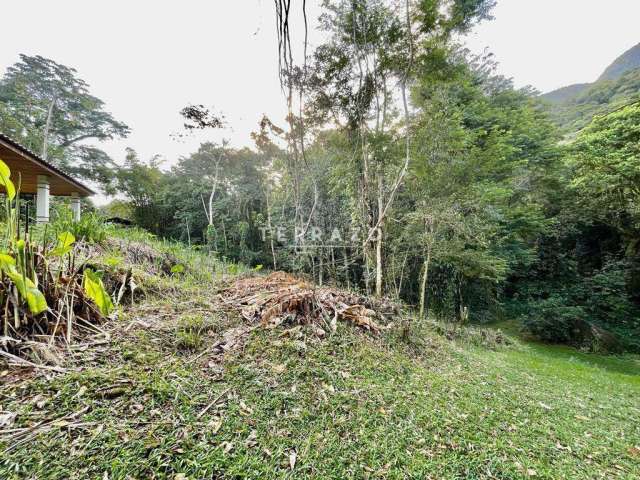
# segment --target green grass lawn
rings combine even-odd
[[[430,338],[418,351],[384,339],[374,339],[343,326],[331,339],[321,341],[301,330],[282,337],[282,330],[255,330],[242,349],[228,357],[223,369],[174,350],[171,344],[142,329],[124,339],[92,367],[80,372],[3,388],[2,410],[18,412],[17,427],[89,409],[73,420],[63,420],[1,456],[0,478],[323,478],[638,478],[640,471],[635,448],[640,442],[640,381],[635,360],[608,360],[559,349],[527,346],[496,351],[453,344],[438,337]]]
[[[71,364],[82,368],[65,374],[16,380],[11,373],[0,373],[0,413],[16,412],[17,418],[0,436],[0,479],[27,478],[168,479],[257,478],[380,478],[391,479],[640,478],[640,368],[637,357],[601,357],[566,348],[520,343],[495,350],[447,339],[428,329],[404,342],[394,331],[375,337],[342,325],[332,337],[320,340],[307,328],[255,329],[223,359],[210,349],[225,331],[241,323],[238,318],[211,301],[211,286],[168,279],[159,281],[171,294],[150,297],[111,323],[112,343],[81,352]]]

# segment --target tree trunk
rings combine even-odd
[[[378,297],[382,297],[383,285],[382,271],[383,267],[382,260],[383,234],[382,225],[378,229],[378,233],[376,241],[376,274],[375,295]]]
[[[228,246],[227,242],[226,229],[224,220],[222,220],[223,239],[225,248],[225,254],[228,250]]]
[[[272,255],[273,263],[273,269],[277,271],[277,266],[275,250],[274,245],[273,234],[271,221],[270,208],[269,197],[269,193],[267,190],[265,193],[267,213],[267,226],[269,231],[270,239],[270,247]]]
[[[398,285],[397,294],[397,298],[400,299],[401,297],[402,287],[404,276],[404,272],[407,260],[408,254],[408,252],[405,252],[405,254],[402,265],[400,273],[400,277]]]
[[[426,296],[426,291],[428,279],[429,266],[430,262],[431,254],[431,249],[429,246],[426,257],[423,263],[423,274],[421,283],[420,294],[420,302],[419,317],[423,318],[425,314]]]
[[[343,256],[345,272],[346,281],[347,289],[351,288],[350,287],[350,277],[347,250],[345,246],[343,249]]]
[[[54,97],[51,102],[48,110],[43,137],[42,155],[42,159],[46,161],[48,153],[48,138],[54,109],[57,101],[57,97]]]

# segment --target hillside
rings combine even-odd
[[[378,334],[347,322],[338,322],[335,331],[285,318],[281,323],[253,321],[247,313],[255,299],[271,292],[284,280],[287,290],[300,284],[285,274],[266,277],[178,245],[160,242],[134,232],[118,232],[94,261],[106,268],[131,269],[143,293],[117,317],[65,355],[63,374],[6,366],[0,369],[3,431],[0,436],[0,478],[171,478],[479,478],[637,478],[640,426],[628,420],[638,416],[639,364],[636,357],[602,357],[565,348],[525,344],[496,330],[451,327],[395,316]],[[156,265],[168,255],[185,265],[184,273],[164,273]]]
[[[629,71],[640,68],[640,43],[639,43],[628,50],[621,55],[610,65],[604,71],[597,81],[616,80]]]
[[[640,43],[617,58],[612,64],[608,66],[596,82],[571,85],[544,94],[539,97],[546,102],[552,118],[566,133],[573,133],[585,127],[594,115],[610,111],[620,106],[634,101],[640,98]]]
[[[563,103],[575,98],[586,90],[587,90],[593,85],[589,83],[582,83],[580,84],[575,84],[560,88],[542,95],[541,96],[544,100],[553,103]]]

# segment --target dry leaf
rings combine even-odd
[[[253,413],[253,410],[249,407],[247,406],[245,402],[241,400],[239,404],[241,410],[243,414],[247,415]]]
[[[531,477],[533,477],[537,476],[537,474],[536,470],[530,468],[528,469],[527,470],[527,475]]]
[[[289,464],[292,471],[295,467],[295,466],[297,459],[297,453],[294,451],[292,451],[289,455]]]
[[[222,423],[222,419],[220,418],[216,418],[207,424],[210,429],[210,433],[215,434],[218,432],[221,427]]]
[[[252,447],[256,445],[257,443],[256,439],[257,437],[257,432],[254,430],[252,430],[247,438],[244,444],[248,447]]]
[[[280,374],[285,372],[286,370],[286,366],[282,364],[280,364],[272,366],[272,370],[276,373]]]
[[[0,427],[7,427],[13,424],[17,415],[17,413],[13,412],[7,412],[0,414]]]
[[[222,442],[221,445],[223,448],[223,452],[226,454],[230,452],[233,448],[233,444],[232,442],[224,441],[226,442]]]

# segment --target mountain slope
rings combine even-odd
[[[639,43],[618,57],[610,66],[606,68],[602,75],[598,79],[597,81],[610,80],[615,80],[619,78],[627,72],[635,69],[640,68],[640,43]]]
[[[617,58],[612,64],[608,66],[596,82],[570,85],[538,96],[546,105],[553,120],[566,133],[571,134],[586,126],[595,115],[607,112],[625,104],[640,100],[640,43]]]
[[[590,122],[594,115],[606,113],[627,104],[640,100],[640,69],[635,69],[624,74],[616,80],[605,80],[594,83],[588,88],[577,95],[564,101],[554,102],[545,97],[551,118],[558,125],[567,133],[573,133],[583,128]]]
[[[574,98],[589,88],[593,84],[587,83],[581,83],[579,84],[575,84],[560,88],[544,94],[539,97],[543,99],[552,103],[563,103],[570,100]]]

